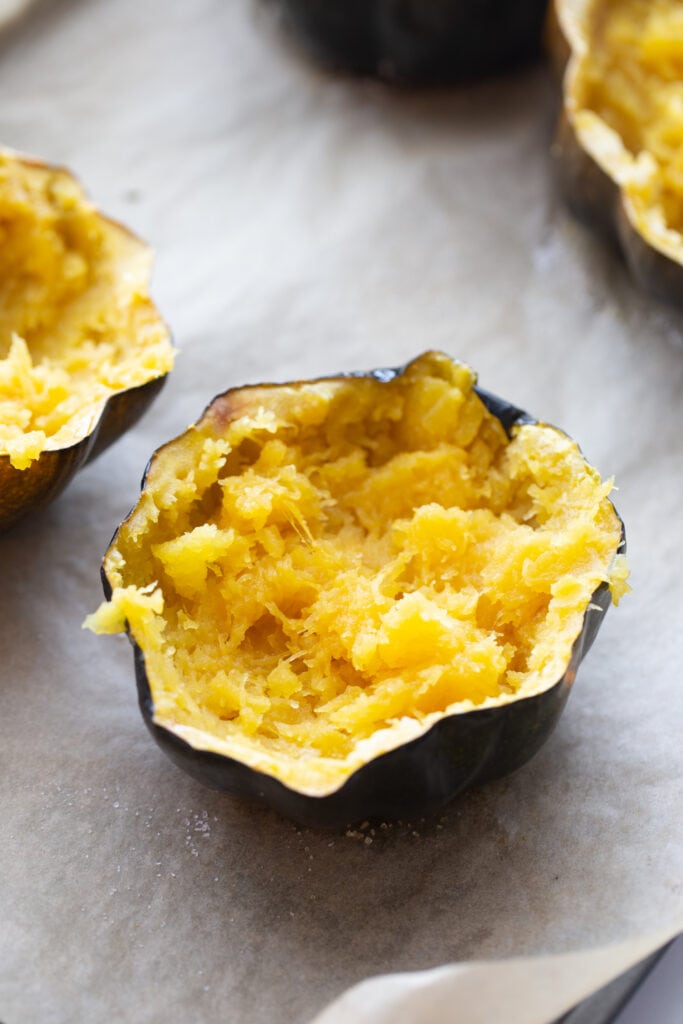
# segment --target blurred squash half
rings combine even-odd
[[[70,172],[0,149],[0,532],[57,496],[78,469],[112,443],[139,418],[160,389],[174,361],[170,334],[148,294],[152,252],[146,244],[95,208]]]

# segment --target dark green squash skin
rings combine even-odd
[[[433,84],[454,82],[501,73],[538,57],[547,0],[273,0],[280,7],[286,29],[316,59],[327,67],[356,74],[375,76],[391,82]]]
[[[573,646],[570,661],[561,679],[547,691],[503,705],[443,717],[421,736],[375,758],[358,768],[339,788],[326,796],[312,796],[301,792],[264,773],[227,756],[195,748],[154,720],[154,705],[145,665],[144,653],[132,637],[139,704],[143,719],[155,741],[175,764],[204,785],[264,804],[302,825],[316,827],[338,827],[366,820],[408,820],[433,814],[463,791],[511,773],[531,759],[550,736],[566,704],[579,664],[590,648],[611,602],[610,588],[604,583],[594,593],[585,614],[582,629]],[[537,422],[517,407],[477,387],[476,393],[509,434],[516,424]],[[337,375],[343,377],[372,377],[384,384],[403,373],[405,367]],[[113,590],[106,575],[106,555],[101,572],[105,598],[110,599]],[[623,526],[619,552],[626,550]],[[153,456],[141,481],[144,488]],[[118,530],[109,546],[115,544]]]
[[[0,533],[3,533],[33,511],[50,503],[61,493],[79,469],[89,463],[138,421],[162,388],[166,374],[138,386],[112,395],[107,401],[93,431],[80,441],[66,448],[43,452],[26,470],[18,470],[11,465],[8,456],[0,454]]]

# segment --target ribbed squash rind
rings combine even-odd
[[[195,748],[155,718],[155,709],[142,649],[128,631],[133,648],[139,705],[145,724],[159,746],[175,764],[204,785],[267,805],[300,824],[316,827],[336,827],[367,819],[388,820],[409,819],[433,813],[465,790],[510,773],[525,764],[539,751],[557,724],[571,690],[579,664],[590,648],[612,600],[609,586],[605,582],[594,592],[584,615],[582,629],[573,644],[570,658],[560,680],[544,691],[497,706],[444,716],[418,737],[367,761],[334,790],[319,796],[300,791],[277,778],[223,754]],[[538,422],[514,405],[476,386],[474,390],[489,411],[500,421],[509,436],[515,425]],[[404,372],[406,367],[338,375],[342,377],[371,377],[385,384]],[[100,569],[106,599],[112,598],[112,587],[107,574],[107,556],[116,546],[117,530]],[[215,399],[224,405],[231,395],[250,390],[246,387],[231,390]],[[155,459],[168,446],[163,446],[151,458],[142,481],[142,490]],[[623,527],[618,553],[626,551]]]

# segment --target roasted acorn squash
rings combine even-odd
[[[427,83],[450,82],[502,72],[530,60],[538,54],[547,0],[275,0],[282,11],[284,23],[291,33],[314,57],[332,68],[398,82]]]
[[[643,287],[659,297],[683,306],[683,7],[678,0],[556,0],[550,38],[557,63],[564,68],[564,102],[554,149],[560,185],[573,209],[584,220],[616,236],[633,275]]]
[[[97,632],[128,631],[134,647],[141,710],[154,738],[179,765],[206,784],[262,800],[304,824],[329,824],[420,815],[433,810],[467,787],[508,772],[528,760],[548,737],[566,701],[579,662],[591,644],[609,602],[626,588],[622,525],[608,497],[609,489],[567,436],[475,387],[472,371],[441,354],[427,353],[403,368],[298,383],[238,388],[216,398],[192,428],[160,449],[150,461],[138,503],[116,533],[102,565],[107,602],[86,623]]]
[[[160,388],[174,357],[168,331],[147,293],[152,253],[143,242],[96,210],[70,173],[0,150],[0,531],[7,528],[30,511],[56,497],[79,467],[99,453],[137,420]]]

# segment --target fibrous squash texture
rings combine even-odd
[[[531,423],[516,429],[512,441],[475,392],[471,370],[433,352],[418,358],[390,383],[365,377],[236,390],[215,400],[197,425],[155,455],[138,505],[121,528],[104,564],[114,595],[89,622],[101,633],[129,627],[144,654],[157,720],[196,746],[227,753],[314,794],[337,784],[364,761],[417,735],[441,716],[510,701],[552,685],[562,676],[592,594],[604,580],[623,590],[624,569],[616,555],[621,525],[607,496],[610,489],[586,463],[572,440],[553,428]]]
[[[643,232],[658,236],[661,246],[681,258],[683,223],[683,4],[678,0],[598,0],[590,5],[588,36],[576,74],[576,88],[573,96],[575,125],[585,146],[613,174],[631,205],[633,219]]]
[[[30,162],[0,151],[0,451],[16,469],[25,469],[45,450],[65,449],[91,433],[109,396],[165,374],[171,367],[173,355],[168,333],[147,293],[151,256],[146,246],[119,226],[103,217],[84,196],[80,187],[68,172]]]

